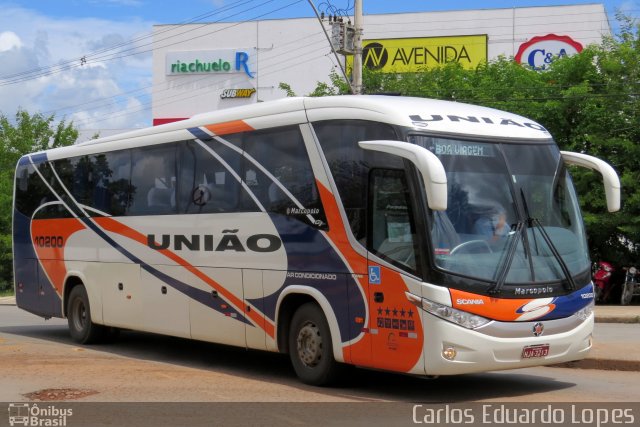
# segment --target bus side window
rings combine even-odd
[[[131,154],[130,150],[125,150],[90,156],[92,158],[95,187],[93,197],[93,207],[110,215],[115,216],[124,215],[129,205],[129,192],[131,169]]]
[[[20,166],[17,170],[18,181],[16,187],[15,202],[15,206],[17,210],[27,217],[31,217],[34,212],[46,198],[49,191],[45,184],[36,172],[34,165],[28,164]]]
[[[128,206],[131,162],[130,157],[130,150],[118,151],[63,159],[52,162],[56,172],[65,190],[57,187],[57,183],[52,184],[57,190],[63,199],[70,205],[78,204],[91,208],[108,215],[116,216],[125,214]],[[88,215],[97,215],[92,209],[85,210]],[[66,200],[68,191],[75,201]]]
[[[179,166],[178,213],[215,213],[234,212],[238,210],[241,185],[227,168],[211,152],[221,157],[224,161],[234,172],[240,169],[240,156],[236,153],[231,153],[232,150],[222,144],[215,142],[208,144],[210,151],[193,140],[180,145]]]
[[[367,181],[369,174],[370,168],[378,167],[383,168],[404,168],[403,163],[399,157],[386,154],[367,151],[359,147],[358,142],[368,140],[398,140],[397,135],[393,127],[387,124],[362,120],[329,120],[315,123],[313,125],[334,180],[353,234],[358,241],[365,245],[366,232]]]
[[[412,272],[416,272],[416,238],[415,223],[413,217],[410,194],[408,189],[404,171],[399,170],[375,169],[370,172],[369,183],[369,229],[367,246],[372,252],[398,266]]]
[[[59,174],[63,182],[71,192],[74,199],[80,204],[92,206],[94,185],[91,161],[89,156],[81,156],[56,162],[56,169],[63,170]]]
[[[176,144],[163,145],[134,149],[132,153],[131,191],[131,204],[127,215],[149,215],[172,214],[176,212],[175,194],[176,174]]]
[[[247,185],[265,208],[269,212],[285,215],[321,228],[326,228],[327,222],[303,138],[297,125],[263,131],[245,133],[244,144],[245,150],[253,160],[244,158],[244,179]],[[267,171],[262,171],[254,161]]]
[[[37,211],[34,216],[35,219],[48,219],[70,217],[71,215],[61,203],[54,193],[47,187],[45,187],[40,194],[40,198],[36,206]],[[39,173],[47,184],[54,189],[57,193],[63,197],[58,181],[54,174],[52,164],[48,162],[42,162],[36,166]],[[41,186],[45,186],[43,182]]]

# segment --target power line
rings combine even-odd
[[[117,114],[108,116],[97,120],[84,120],[84,123],[95,123],[103,122],[110,119],[124,116],[148,110],[153,106],[164,106],[176,103],[193,98],[193,94],[201,92],[201,88],[196,88],[191,90],[175,94],[164,98],[154,103],[150,102],[143,103],[143,108],[134,107],[136,110],[131,110],[121,111]],[[281,71],[299,66],[306,66],[309,61],[320,59],[326,55],[312,50],[289,60],[277,62],[270,66],[262,66],[261,76],[267,76],[280,73]],[[236,78],[212,85],[209,87],[217,89],[243,81],[243,77]],[[183,83],[182,86],[189,86],[195,83],[207,81],[210,76],[206,76],[202,78]],[[272,56],[269,60],[290,53],[286,51],[281,54]],[[306,44],[310,46],[325,42],[323,40],[319,40],[312,44]],[[268,70],[273,67],[280,67],[265,73],[264,70]],[[163,102],[170,98],[170,102]],[[75,123],[83,123],[82,121]],[[294,64],[293,66],[288,64]]]
[[[108,53],[120,47],[127,46],[154,36],[153,34],[138,37],[132,40],[101,49],[91,53],[47,67],[43,67],[33,70],[1,76],[0,86],[9,85],[55,74],[75,68],[82,67],[82,63],[92,60],[97,61],[108,61],[151,52],[155,49],[134,52],[126,55],[123,53],[137,50],[141,47],[153,44],[149,43],[127,49],[114,53]],[[257,0],[240,0],[236,2],[213,11],[202,14],[178,24],[178,28],[189,25],[205,18],[243,6]],[[276,0],[268,0],[250,9],[246,9],[213,22],[218,23]],[[184,32],[172,35],[159,41],[166,40],[183,34],[188,31],[193,31],[212,24],[207,23],[195,28],[190,28]],[[454,22],[476,21],[489,20],[493,22],[497,19],[512,19],[510,18],[475,18],[477,19],[458,20]],[[556,14],[529,15],[525,18],[537,18],[562,17]],[[562,18],[569,16],[602,15],[598,12],[585,12],[581,13],[563,15]],[[416,21],[402,22],[401,25],[416,24],[433,24],[426,21]],[[400,24],[397,22],[388,22],[383,24],[367,23],[368,27],[393,24]],[[173,26],[159,32],[174,31],[177,27]],[[455,30],[478,28],[474,27],[459,27]],[[283,9],[298,2],[294,2],[282,8]],[[609,21],[600,21],[608,25]],[[241,24],[237,23],[226,28]],[[446,11],[433,13],[448,13]],[[494,24],[491,28],[498,28]],[[162,47],[172,46],[171,44]],[[155,36],[159,35],[157,31]]]
[[[84,123],[89,123],[93,124],[103,122],[115,118],[122,117],[148,110],[155,106],[156,107],[169,105],[193,98],[193,93],[201,91],[199,89],[193,89],[193,90],[172,95],[154,103],[150,101],[142,104],[141,108],[136,107],[136,109],[123,111],[113,115],[110,115],[101,119],[93,120],[84,120]],[[265,76],[279,73],[285,69],[288,69],[306,65],[305,63],[298,61],[299,58],[310,60],[322,58],[324,54],[318,55],[317,52],[308,52],[297,58],[295,58],[290,61],[295,65],[288,65],[272,70],[267,73],[261,73]],[[217,89],[233,82],[224,82],[213,85],[212,86]],[[74,123],[82,125],[83,121],[75,122]],[[310,55],[316,55],[310,59],[306,57]],[[287,62],[276,64],[277,65],[282,65]],[[167,99],[172,99],[169,101],[164,103]]]
[[[57,114],[63,111],[97,103],[98,105],[81,111],[89,111],[109,106],[111,103],[108,101],[114,100],[123,96],[165,86],[167,82],[163,82],[154,85],[148,86],[108,97],[70,106],[63,107],[48,111],[42,114]],[[271,52],[264,54],[263,61],[268,62],[285,55],[290,55],[290,50],[296,48],[287,48],[292,45],[301,44],[308,48],[313,47],[326,42],[323,38],[309,43],[308,39],[319,36],[321,33],[317,32],[281,45],[276,48],[283,51],[274,56]],[[152,94],[157,95],[163,92],[179,88],[184,86],[188,86],[209,80],[210,76],[205,75],[201,78],[193,80],[189,80],[170,88],[159,89]],[[199,89],[194,89],[188,93],[196,92]],[[232,85],[233,81],[227,83]],[[280,64],[285,63],[281,60]],[[269,75],[264,73],[260,75]],[[77,111],[70,114],[78,113]]]
[[[94,57],[93,60],[104,62],[139,55],[189,41],[232,28],[250,21],[254,21],[257,19],[290,7],[304,0],[296,0],[291,3],[271,11],[255,16],[248,20],[236,22],[222,28],[187,39],[141,51],[135,51],[141,46],[123,50],[117,53],[112,53]],[[0,86],[4,86],[31,80],[55,74],[75,68],[83,67],[78,64],[73,65],[69,64],[62,66],[57,69],[51,69],[28,77],[11,79],[0,83]],[[229,18],[256,9],[253,7],[236,13],[216,21],[216,23]],[[160,40],[161,41],[176,37],[192,30],[187,31],[170,36]],[[277,0],[267,0],[256,6],[258,7],[263,6]],[[144,46],[155,45],[156,41],[142,45]],[[209,26],[211,23],[200,25],[198,28]],[[125,54],[123,53],[131,51],[136,52]]]
[[[133,44],[139,41],[146,39],[163,32],[172,30],[175,28],[171,28],[166,30],[137,37],[128,41],[102,48],[78,58],[74,58],[70,60],[65,60],[55,65],[45,67],[41,67],[28,71],[0,76],[0,80],[4,80],[46,71],[69,65],[76,64],[83,61],[86,63],[87,58],[91,59],[98,54],[105,53],[118,48]],[[179,27],[184,26],[214,15],[257,0],[239,0],[234,3],[220,8],[213,11],[202,14],[176,25]]]

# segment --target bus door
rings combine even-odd
[[[371,169],[369,179],[368,222],[367,244],[369,251],[368,270],[370,325],[372,332],[372,353],[375,367],[409,372],[415,369],[420,370],[421,356],[423,339],[421,329],[420,314],[416,306],[409,302],[405,294],[410,288],[420,286],[420,280],[412,278],[419,272],[416,226],[413,213],[412,200],[407,184],[404,170],[392,169]]]

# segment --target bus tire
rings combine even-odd
[[[292,319],[289,334],[289,354],[294,370],[301,381],[307,384],[319,386],[329,384],[337,380],[339,367],[333,356],[332,338],[327,321],[320,307],[314,303],[306,303],[298,308]]]
[[[86,344],[97,343],[103,339],[105,334],[105,328],[101,325],[96,324],[91,321],[91,311],[88,296],[84,285],[77,285],[71,291],[68,298],[67,309],[67,316],[69,329],[72,340],[80,344]]]

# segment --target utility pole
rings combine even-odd
[[[354,46],[354,55],[352,75],[353,79],[353,88],[355,94],[362,94],[362,45],[363,23],[363,11],[362,0],[355,0],[354,9],[354,25],[355,29]]]
[[[344,17],[337,14],[328,16],[328,22],[331,28],[331,37],[327,32],[323,24],[323,21],[325,17],[324,12],[320,15],[312,0],[307,0],[313,9],[327,39],[331,45],[332,51],[342,72],[346,82],[350,87],[352,94],[362,94],[362,53],[363,13],[362,0],[355,0],[354,7],[354,25],[351,25],[351,19],[344,23]],[[338,58],[338,54],[349,56],[353,55],[353,66],[351,79],[349,79],[340,59]]]
[[[308,0],[317,18],[330,46],[342,73],[346,83],[349,85],[352,93],[356,94],[355,88],[352,82],[349,81],[346,71],[339,58],[336,46],[340,47],[342,41],[343,45],[345,41],[344,33],[340,41],[332,40],[332,39],[327,32],[323,24],[324,14],[320,15],[312,0]],[[330,24],[332,19],[329,19]]]

